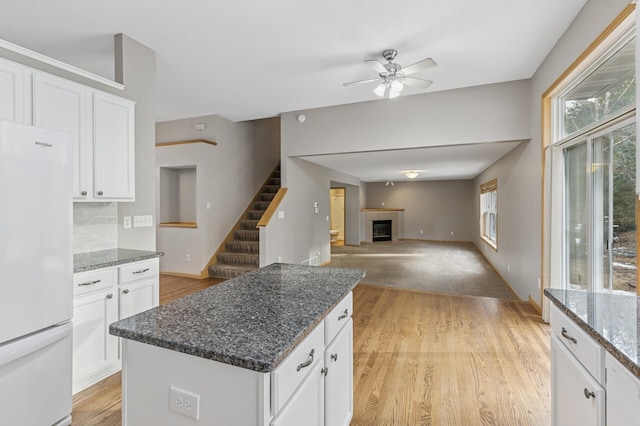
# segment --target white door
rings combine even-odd
[[[86,87],[53,77],[40,74],[35,74],[33,78],[33,88],[34,110],[33,115],[34,125],[68,133],[71,135],[73,148],[73,198],[81,200],[87,198],[90,188],[89,184],[91,156],[90,107],[91,91]]]
[[[348,426],[351,420],[353,412],[353,322],[351,317],[329,346],[325,349],[325,367],[327,370],[325,386],[325,417],[327,425],[336,426]]]
[[[120,294],[119,298],[120,302],[120,319],[123,319],[154,307],[158,304],[154,303],[156,290],[157,277],[125,285],[120,285]]]
[[[272,426],[324,426],[324,379],[322,370],[323,366],[323,362],[318,362],[314,368],[294,393],[292,397],[271,423]]]
[[[24,114],[26,107],[26,92],[25,90],[28,73],[25,69],[7,62],[0,61],[0,120],[6,120],[24,123],[28,121]]]
[[[605,392],[601,385],[593,378],[575,357],[556,336],[551,335],[552,357],[552,411],[553,415],[552,424],[556,426],[576,425],[585,426],[603,426],[605,422]]]
[[[0,237],[0,325],[0,343],[70,320],[72,315],[72,200],[71,191],[72,179],[71,144],[69,136],[65,134],[9,122],[0,122]]]
[[[102,93],[94,93],[94,118],[93,122],[94,142],[94,195],[96,199],[112,199],[133,200],[135,192],[135,149],[134,132],[135,128],[134,113],[134,104],[129,101]]]
[[[0,395],[3,399],[0,403],[0,424],[20,426],[62,424],[70,424],[69,415],[72,409],[71,388],[71,325],[68,323],[0,346]]]

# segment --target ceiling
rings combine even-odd
[[[198,0],[30,0],[4,2],[0,16],[0,38],[108,78],[114,79],[114,34],[124,33],[154,50],[156,54],[156,122],[216,114],[236,122],[277,116],[281,113],[374,100],[373,89],[376,84],[345,87],[341,83],[377,77],[363,61],[367,59],[383,60],[381,54],[384,49],[395,48],[398,52],[395,62],[405,67],[429,56],[439,65],[412,76],[435,81],[427,90],[405,87],[402,96],[530,78],[584,5],[587,0],[458,0],[397,0],[393,2],[376,0],[273,1],[255,0],[226,1]],[[462,178],[478,168],[482,156],[486,167],[503,155],[509,144],[484,144],[482,149],[473,145],[358,154],[355,161],[350,155],[313,157],[307,159],[370,181],[387,179],[400,170],[442,168],[441,178]],[[363,164],[379,164],[382,157],[396,168],[384,175]],[[454,164],[459,167],[457,175],[450,173]],[[411,161],[420,157],[425,161],[419,164]]]
[[[484,143],[397,150],[361,152],[342,154],[307,156],[298,157],[308,161],[354,176],[358,176],[362,181],[369,182],[390,180],[395,181],[409,181],[401,172],[411,170],[420,171],[419,176],[413,180],[449,180],[472,179],[496,161],[520,144],[520,141],[508,142]]]

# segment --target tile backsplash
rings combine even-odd
[[[73,212],[73,254],[117,248],[118,244],[118,212],[117,203],[74,203]]]

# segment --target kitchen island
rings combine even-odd
[[[352,290],[365,275],[361,270],[310,267],[300,265],[274,264],[112,324],[109,332],[123,338],[123,425],[149,424],[160,425],[194,424],[197,419],[201,424],[246,425],[326,424],[339,425],[349,423],[352,412]]]

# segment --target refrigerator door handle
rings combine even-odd
[[[20,358],[22,358],[43,348],[53,344],[71,335],[71,324],[68,323],[63,325],[54,327],[41,333],[23,338],[15,342],[9,343],[0,347],[0,366],[8,364]]]

